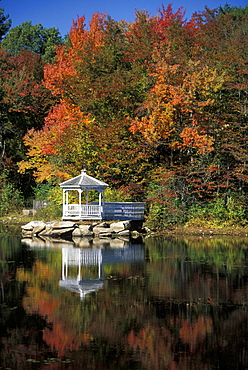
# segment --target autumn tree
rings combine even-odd
[[[1,48],[0,53],[0,82],[1,98],[0,103],[1,119],[0,123],[1,127],[1,166],[2,172],[7,182],[10,181],[22,190],[28,189],[27,182],[33,182],[30,176],[20,177],[17,173],[16,163],[24,158],[24,148],[22,139],[29,128],[33,127],[40,128],[43,124],[43,120],[51,104],[51,97],[49,91],[40,83],[43,75],[42,64],[39,55],[28,52],[21,52],[21,55],[12,56]]]

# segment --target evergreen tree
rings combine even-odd
[[[2,40],[5,35],[6,35],[10,28],[12,23],[10,19],[9,20],[9,15],[4,15],[4,9],[0,8],[0,41]]]

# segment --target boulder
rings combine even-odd
[[[100,227],[97,226],[93,228],[93,232],[94,236],[103,237],[110,237],[112,236],[112,232],[111,232],[110,228]]]
[[[124,237],[128,236],[129,238],[130,234],[130,230],[123,230],[119,232],[118,231],[118,236],[124,236]]]
[[[52,228],[55,229],[62,229],[75,228],[76,226],[74,222],[68,221],[54,221],[56,222],[52,222]]]
[[[51,230],[49,235],[52,236],[59,236],[72,235],[72,233],[74,229],[75,228],[62,228],[61,229],[57,228],[56,229],[52,228],[52,230]]]
[[[79,229],[81,230],[82,235],[86,235],[89,234],[93,235],[92,229],[93,231],[93,229],[91,225],[79,225]]]
[[[45,229],[40,232],[39,235],[40,236],[48,236],[52,235],[53,228],[51,227],[53,226],[47,225],[46,225]]]
[[[62,236],[70,234],[73,232],[76,226],[74,222],[68,221],[56,221],[52,222],[48,222],[47,221],[46,226],[39,234],[41,236]]]
[[[109,228],[110,226],[108,223],[104,222],[101,223],[96,226],[104,228]]]
[[[80,228],[75,228],[72,232],[72,236],[75,237],[81,237],[82,235],[82,230],[81,232]]]
[[[121,222],[112,223],[110,224],[110,228],[111,232],[119,233],[121,231],[126,230],[130,230],[130,222],[128,221],[119,221]]]
[[[42,221],[30,221],[30,222],[22,226],[21,225],[22,230],[29,231],[33,231],[33,228],[38,226],[46,224]]]
[[[93,237],[94,234],[93,234],[92,230],[91,225],[79,225],[79,227],[76,227],[72,232],[72,236],[75,237]]]
[[[34,225],[33,231],[33,235],[37,236],[41,231],[45,230],[46,226],[47,225],[43,222],[41,222],[41,223],[35,226]]]
[[[22,234],[24,238],[32,238],[33,236],[33,232],[32,231],[22,230]]]

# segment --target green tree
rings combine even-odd
[[[9,15],[4,15],[4,9],[0,8],[0,41],[2,40],[5,35],[6,35],[10,28],[12,23],[10,19],[9,20]]]
[[[14,55],[20,54],[20,52],[24,50],[33,52],[38,54],[42,57],[44,62],[52,61],[55,55],[56,51],[56,46],[63,43],[63,41],[58,29],[53,27],[48,29],[43,27],[41,24],[33,25],[31,21],[22,23],[22,24],[11,29],[6,36],[2,42],[2,48]]]

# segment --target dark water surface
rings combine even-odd
[[[72,242],[53,242],[49,240],[22,240],[20,235],[1,232],[0,237],[0,369],[114,369],[150,369],[154,370],[175,369],[248,369],[248,238],[167,238],[159,237],[131,242],[120,240],[94,240],[94,245],[82,240],[80,246]]]

